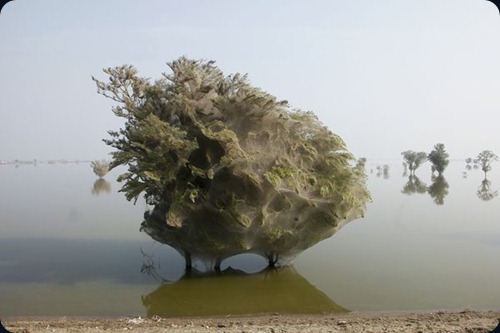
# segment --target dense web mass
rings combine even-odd
[[[187,266],[191,266],[191,257],[214,261],[217,268],[223,259],[239,253],[253,252],[268,258],[271,265],[287,263],[300,252],[335,233],[345,223],[362,216],[369,197],[365,184],[365,173],[362,165],[356,165],[354,158],[346,149],[344,142],[321,123],[313,113],[290,109],[288,103],[250,85],[246,75],[237,74],[226,76],[210,61],[195,61],[183,57],[168,64],[172,72],[154,82],[138,76],[135,68],[128,65],[103,70],[110,76],[107,83],[95,79],[99,93],[120,103],[113,110],[116,115],[125,119],[124,129],[109,132],[111,138],[104,141],[114,148],[112,166],[125,165],[129,170],[118,178],[124,183],[121,190],[129,200],[136,200],[142,193],[152,208],[145,214],[141,229],[158,241],[170,245],[185,257]]]

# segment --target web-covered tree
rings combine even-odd
[[[96,160],[91,162],[91,167],[92,167],[94,172],[97,176],[101,178],[105,176],[109,171],[109,166],[110,168],[109,162]]]
[[[125,121],[124,128],[109,132],[111,138],[103,141],[115,149],[111,166],[126,165],[129,171],[118,177],[124,184],[122,190],[128,200],[136,200],[143,193],[147,203],[154,206],[145,216],[142,229],[158,241],[171,245],[185,257],[187,268],[191,266],[191,257],[215,261],[216,269],[224,258],[243,252],[253,252],[267,257],[271,265],[284,262],[321,240],[332,235],[343,223],[362,216],[369,196],[365,183],[366,177],[362,163],[355,165],[355,159],[346,149],[344,142],[321,123],[313,113],[290,109],[288,103],[250,85],[246,75],[237,74],[226,76],[210,61],[195,61],[183,57],[168,64],[172,72],[153,82],[139,76],[136,69],[128,65],[103,70],[109,77],[108,83],[95,79],[99,93],[119,103],[112,111]]]

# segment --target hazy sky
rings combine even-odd
[[[249,74],[251,82],[281,99],[287,99],[293,107],[314,111],[326,125],[341,136],[355,155],[371,158],[399,158],[401,151],[408,149],[430,151],[435,143],[444,142],[453,159],[474,156],[483,149],[491,149],[500,155],[500,16],[495,6],[486,0],[212,0],[144,0],[140,1],[106,0],[67,1],[59,0],[18,0],[7,3],[0,15],[0,160],[27,159],[105,159],[111,149],[101,141],[110,129],[118,129],[122,122],[111,113],[112,102],[97,94],[91,75],[106,79],[101,68],[133,63],[145,77],[158,78],[167,68],[164,64],[183,55],[197,59],[213,59],[226,74],[238,72]]]

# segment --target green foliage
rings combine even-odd
[[[232,231],[259,226],[281,218],[291,220],[289,215],[298,206],[316,207],[327,212],[332,227],[343,217],[353,218],[362,215],[369,194],[366,188],[364,168],[356,167],[354,158],[346,149],[344,142],[321,123],[313,113],[290,109],[286,101],[280,101],[270,94],[250,85],[246,75],[237,74],[226,76],[210,61],[196,61],[182,57],[168,64],[171,72],[154,81],[139,76],[136,69],[129,65],[104,69],[109,78],[107,83],[94,78],[99,93],[119,103],[112,111],[124,120],[124,127],[116,131],[110,131],[105,143],[114,148],[112,166],[125,165],[129,170],[117,179],[124,183],[122,190],[128,200],[136,200],[143,193],[148,204],[155,205],[155,210],[148,217],[151,223],[145,221],[143,227],[151,233],[161,233],[160,229],[153,230],[153,225],[158,222],[163,226],[185,230],[201,225],[212,225],[219,233],[206,232],[214,239],[227,239],[219,235],[222,229]],[[269,203],[284,193],[293,202],[292,207],[270,212]],[[169,242],[180,251],[195,246],[169,234]],[[284,230],[283,235],[290,231],[279,227],[267,229],[274,235],[276,230]]]
[[[449,163],[449,155],[446,151],[444,146],[445,145],[440,143],[435,145],[433,150],[431,151],[427,157],[427,159],[431,162],[433,166],[433,170],[437,171],[440,176],[448,165]]]
[[[411,174],[415,175],[415,170],[423,163],[426,161],[427,155],[425,152],[417,152],[410,150],[400,153],[402,154],[404,159],[407,164]]]

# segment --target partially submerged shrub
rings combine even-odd
[[[96,160],[91,162],[91,167],[92,167],[95,174],[101,178],[105,176],[109,171],[110,167],[110,164],[104,161],[100,161]]]

